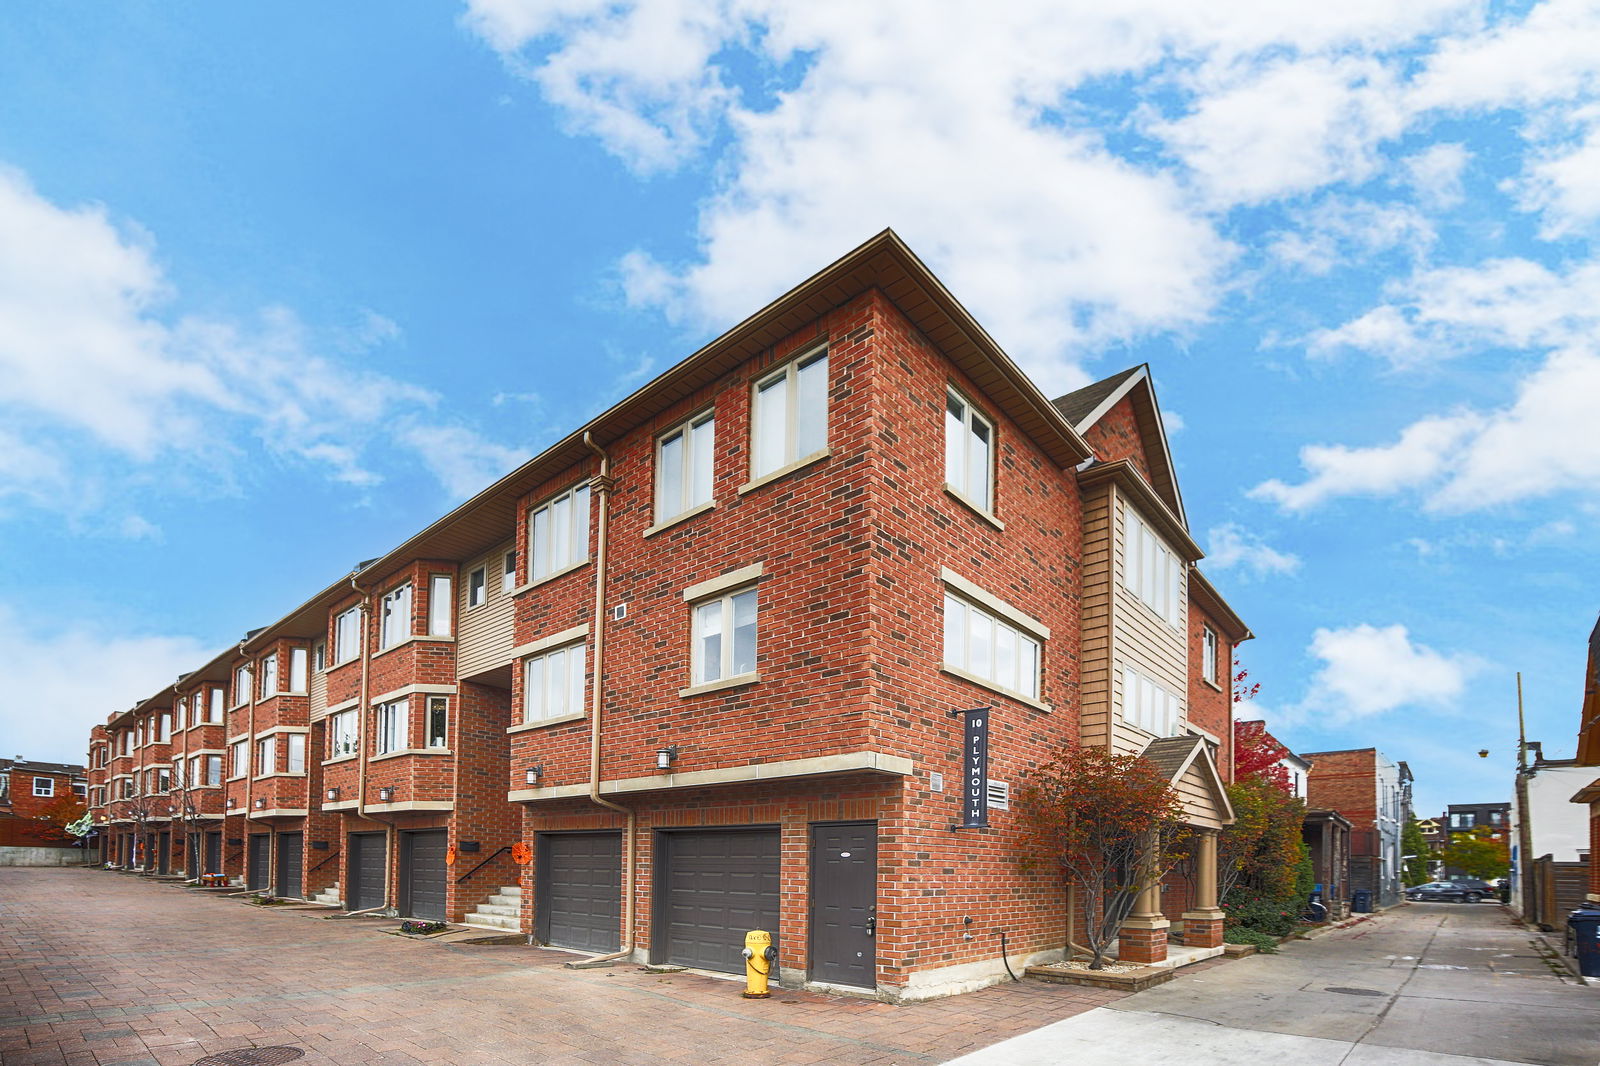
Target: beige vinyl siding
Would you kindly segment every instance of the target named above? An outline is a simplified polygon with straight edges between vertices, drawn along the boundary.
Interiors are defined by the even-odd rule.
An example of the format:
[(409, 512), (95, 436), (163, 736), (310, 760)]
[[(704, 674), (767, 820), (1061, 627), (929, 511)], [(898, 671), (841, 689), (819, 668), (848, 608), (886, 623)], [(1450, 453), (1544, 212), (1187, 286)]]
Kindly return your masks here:
[(312, 670), (310, 674), (308, 686), (308, 697), (309, 717), (310, 721), (318, 721), (325, 717), (327, 712), (327, 681), (325, 672)]
[[(509, 663), (514, 645), (514, 600), (503, 588), (504, 555), (515, 548), (515, 541), (507, 541), (489, 552), (466, 563), (460, 569), (457, 587), (459, 629), (456, 644), (458, 678), (466, 678)], [(470, 574), (481, 566), (486, 568), (486, 602), (476, 607), (468, 608)]]
[[(1116, 520), (1109, 587), (1112, 604), (1111, 683), (1115, 711), (1112, 750), (1136, 753), (1142, 751), (1153, 735), (1124, 721), (1121, 712), (1123, 695), (1122, 670), (1126, 665), (1152, 679), (1176, 697), (1183, 708), (1182, 717), (1187, 720), (1187, 637), (1183, 629), (1171, 626), (1123, 583), (1126, 513), (1131, 504), (1115, 491), (1111, 493)], [(1180, 568), (1178, 603), (1187, 603), (1187, 567)]]
[(1080, 655), (1082, 667), (1080, 690), (1081, 712), (1080, 722), (1081, 742), (1086, 746), (1106, 746), (1109, 742), (1111, 710), (1112, 582), (1116, 579), (1113, 571), (1112, 520), (1113, 492), (1107, 481), (1092, 489), (1084, 501), (1082, 562), (1083, 568), (1083, 588)]
[(1222, 828), (1222, 813), (1219, 809), (1200, 763), (1205, 756), (1201, 753), (1174, 783), (1174, 787), (1184, 811), (1186, 823), (1204, 828)]

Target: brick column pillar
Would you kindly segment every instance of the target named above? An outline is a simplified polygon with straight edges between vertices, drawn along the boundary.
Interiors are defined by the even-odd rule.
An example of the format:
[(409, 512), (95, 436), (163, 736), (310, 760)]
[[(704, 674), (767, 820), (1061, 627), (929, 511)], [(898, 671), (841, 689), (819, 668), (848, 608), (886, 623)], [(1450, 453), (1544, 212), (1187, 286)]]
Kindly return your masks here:
[(1162, 912), (1160, 899), (1161, 885), (1153, 870), (1157, 858), (1152, 854), (1147, 868), (1141, 874), (1151, 882), (1140, 894), (1132, 912), (1124, 922), (1119, 932), (1118, 957), (1120, 961), (1138, 964), (1147, 964), (1165, 961), (1167, 956), (1168, 930), (1170, 924)]
[(1217, 859), (1218, 829), (1201, 829), (1198, 834), (1194, 907), (1183, 914), (1185, 946), (1216, 947), (1223, 943), (1224, 914), (1218, 905)]

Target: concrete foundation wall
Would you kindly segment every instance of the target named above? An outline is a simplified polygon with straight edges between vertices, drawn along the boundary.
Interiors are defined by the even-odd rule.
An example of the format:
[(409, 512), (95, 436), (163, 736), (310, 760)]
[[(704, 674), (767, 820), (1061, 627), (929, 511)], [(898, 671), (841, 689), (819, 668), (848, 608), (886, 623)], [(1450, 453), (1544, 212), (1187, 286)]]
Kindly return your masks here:
[(98, 852), (94, 849), (86, 850), (75, 848), (33, 847), (0, 847), (0, 867), (31, 867), (74, 866), (98, 862)]

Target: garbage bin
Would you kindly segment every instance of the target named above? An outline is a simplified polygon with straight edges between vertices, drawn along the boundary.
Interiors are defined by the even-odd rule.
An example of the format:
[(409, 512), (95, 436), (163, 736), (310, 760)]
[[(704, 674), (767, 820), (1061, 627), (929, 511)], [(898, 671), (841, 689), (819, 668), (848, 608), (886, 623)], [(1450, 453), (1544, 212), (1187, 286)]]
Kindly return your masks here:
[(1352, 893), (1351, 909), (1352, 913), (1370, 913), (1372, 909), (1372, 895), (1370, 890), (1357, 890)]
[(1600, 909), (1590, 905), (1571, 912), (1567, 920), (1569, 945), (1578, 962), (1580, 973), (1586, 977), (1600, 977)]

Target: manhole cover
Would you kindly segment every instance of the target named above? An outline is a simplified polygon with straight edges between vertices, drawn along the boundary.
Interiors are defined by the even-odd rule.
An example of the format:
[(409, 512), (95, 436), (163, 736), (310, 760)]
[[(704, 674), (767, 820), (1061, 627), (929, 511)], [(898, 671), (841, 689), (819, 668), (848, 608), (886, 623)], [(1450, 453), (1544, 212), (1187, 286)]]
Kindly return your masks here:
[(303, 1049), (289, 1046), (271, 1046), (266, 1047), (235, 1049), (207, 1056), (197, 1061), (193, 1066), (274, 1066), (301, 1058), (305, 1053)]
[(1358, 996), (1381, 997), (1385, 995), (1382, 991), (1355, 987), (1326, 987), (1325, 991), (1333, 993)]

